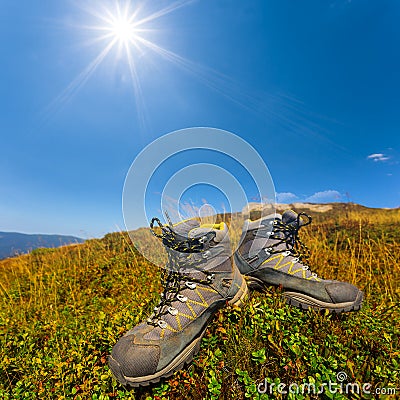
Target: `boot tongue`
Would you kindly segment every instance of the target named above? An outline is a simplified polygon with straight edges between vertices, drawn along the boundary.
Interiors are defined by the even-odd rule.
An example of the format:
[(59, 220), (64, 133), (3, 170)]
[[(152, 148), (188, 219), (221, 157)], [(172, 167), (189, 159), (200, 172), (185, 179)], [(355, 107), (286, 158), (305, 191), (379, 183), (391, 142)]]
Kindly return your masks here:
[(195, 228), (190, 231), (189, 236), (189, 237), (194, 238), (198, 238), (202, 236), (206, 235), (210, 232), (214, 232), (215, 234), (214, 241), (216, 242), (220, 242), (224, 239), (228, 232), (226, 224), (215, 224), (211, 226), (209, 225), (202, 225)]
[(194, 229), (198, 228), (200, 225), (199, 221), (194, 219), (189, 219), (191, 220), (185, 220), (173, 225), (172, 230), (173, 228), (174, 232), (181, 236), (185, 238), (189, 238), (189, 232)]
[[(297, 221), (298, 215), (295, 211), (291, 210), (286, 210), (282, 215), (282, 222), (287, 225), (293, 225), (297, 224)], [(299, 227), (305, 225), (305, 221), (300, 217), (299, 222)]]
[(173, 250), (180, 251), (174, 245), (180, 242), (185, 242), (191, 237), (190, 232), (195, 229), (199, 227), (199, 221), (195, 219), (191, 219), (189, 220), (185, 220), (169, 226), (175, 234), (174, 238), (174, 242), (172, 245), (167, 241), (163, 239), (163, 244), (168, 247), (172, 247)]

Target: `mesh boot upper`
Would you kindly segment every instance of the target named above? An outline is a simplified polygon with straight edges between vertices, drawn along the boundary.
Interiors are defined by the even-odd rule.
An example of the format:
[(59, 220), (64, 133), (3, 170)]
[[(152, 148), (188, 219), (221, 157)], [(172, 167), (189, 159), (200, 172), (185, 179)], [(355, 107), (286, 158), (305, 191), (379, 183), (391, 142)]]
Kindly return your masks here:
[(285, 273), (310, 280), (320, 281), (316, 274), (311, 272), (308, 267), (302, 263), (302, 259), (304, 249), (299, 248), (298, 230), (309, 222), (291, 210), (287, 210), (281, 217), (279, 214), (265, 217), (255, 221), (247, 221), (243, 229), (242, 242), (239, 251), (253, 269), (270, 267)]

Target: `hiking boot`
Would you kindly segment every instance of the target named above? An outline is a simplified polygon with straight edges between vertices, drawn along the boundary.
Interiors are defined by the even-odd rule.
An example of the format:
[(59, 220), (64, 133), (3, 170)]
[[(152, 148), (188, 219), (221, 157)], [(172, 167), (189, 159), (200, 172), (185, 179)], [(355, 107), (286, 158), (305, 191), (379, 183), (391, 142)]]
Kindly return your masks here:
[[(159, 220), (153, 218), (151, 226), (153, 233), (161, 238), (168, 255), (168, 262), (163, 271), (163, 292), (159, 303), (154, 309), (154, 313), (145, 321), (126, 333), (115, 345), (109, 358), (109, 365), (115, 377), (121, 384), (135, 387), (157, 382), (162, 378), (168, 377), (188, 363), (199, 350), (202, 337), (214, 314), (220, 309), (228, 304), (239, 305), (247, 293), (246, 281), (232, 262), (230, 245), (227, 226), (223, 223), (212, 225), (201, 225), (195, 220), (187, 220), (175, 225), (163, 226)], [(152, 227), (156, 221), (160, 228)]]
[(273, 214), (253, 221), (245, 220), (239, 250), (235, 253), (235, 262), (242, 274), (246, 276), (249, 287), (258, 288), (263, 288), (268, 285), (281, 286), (284, 290), (283, 295), (290, 304), (303, 309), (313, 308), (318, 309), (326, 309), (335, 313), (360, 310), (363, 298), (363, 292), (350, 283), (322, 279), (312, 272), (302, 261), (305, 257), (308, 250), (298, 237), (298, 232), (301, 227), (311, 223), (311, 217), (303, 213), (298, 214), (291, 210), (284, 212), (282, 216)]

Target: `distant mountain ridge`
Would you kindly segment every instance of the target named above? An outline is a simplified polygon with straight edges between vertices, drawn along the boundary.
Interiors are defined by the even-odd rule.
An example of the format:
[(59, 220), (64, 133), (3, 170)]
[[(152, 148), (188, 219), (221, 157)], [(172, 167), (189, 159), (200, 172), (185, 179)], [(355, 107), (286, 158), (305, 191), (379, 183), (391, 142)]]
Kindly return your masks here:
[(72, 236), (52, 234), (26, 234), (15, 232), (0, 232), (0, 259), (2, 259), (25, 253), (37, 248), (52, 248), (70, 244), (83, 243), (84, 239)]

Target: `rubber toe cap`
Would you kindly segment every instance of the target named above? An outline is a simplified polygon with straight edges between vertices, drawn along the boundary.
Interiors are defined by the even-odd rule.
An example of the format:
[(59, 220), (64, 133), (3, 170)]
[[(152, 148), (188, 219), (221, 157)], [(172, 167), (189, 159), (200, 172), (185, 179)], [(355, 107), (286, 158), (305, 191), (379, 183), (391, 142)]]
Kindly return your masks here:
[(325, 286), (326, 290), (334, 303), (338, 304), (340, 303), (355, 302), (360, 296), (361, 292), (358, 288), (351, 284), (346, 282), (335, 282), (330, 283)]
[(109, 361), (109, 365), (116, 378), (123, 384), (127, 383), (125, 377), (140, 377), (154, 374), (156, 371), (160, 355), (160, 350), (158, 346), (150, 345), (142, 345), (134, 344), (132, 335), (121, 337), (119, 341), (114, 345)]

